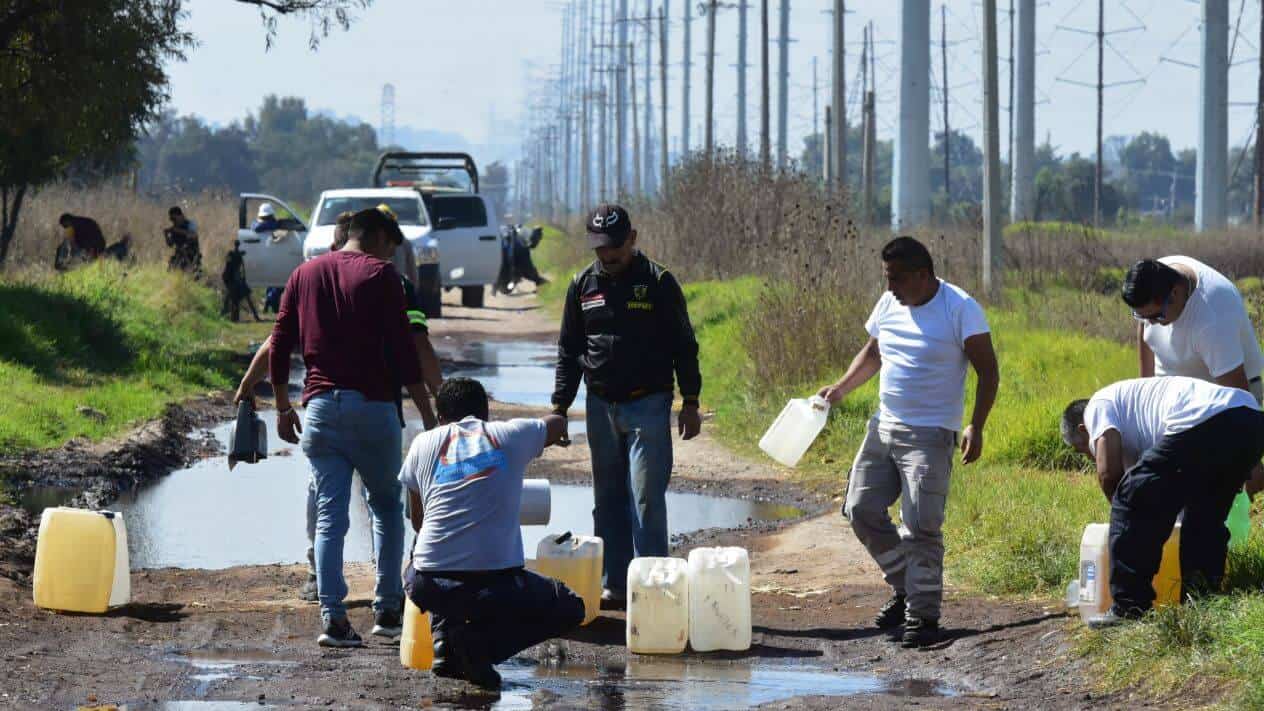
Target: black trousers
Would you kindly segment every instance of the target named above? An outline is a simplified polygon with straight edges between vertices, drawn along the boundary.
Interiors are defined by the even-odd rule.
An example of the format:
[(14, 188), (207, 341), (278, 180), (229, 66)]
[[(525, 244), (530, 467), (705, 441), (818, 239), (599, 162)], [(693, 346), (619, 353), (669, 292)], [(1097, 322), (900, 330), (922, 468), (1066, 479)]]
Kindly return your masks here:
[(549, 639), (560, 636), (579, 626), (585, 615), (583, 600), (560, 582), (521, 568), (484, 572), (418, 572), (410, 565), (405, 574), (405, 588), (411, 600), (421, 609), (430, 612), (433, 641), (462, 647), (473, 661), (495, 664), (508, 660), (519, 652)]
[(1188, 430), (1164, 437), (1141, 458), (1124, 476), (1113, 497), (1110, 517), (1111, 591), (1117, 612), (1137, 614), (1151, 609), (1155, 595), (1151, 582), (1160, 566), (1163, 545), (1169, 536), (1179, 513), (1184, 510), (1180, 547), (1182, 596), (1204, 590), (1218, 591), (1223, 579), (1229, 533), (1224, 523), (1235, 497), (1264, 452), (1264, 413), (1251, 408), (1239, 407), (1225, 411)]

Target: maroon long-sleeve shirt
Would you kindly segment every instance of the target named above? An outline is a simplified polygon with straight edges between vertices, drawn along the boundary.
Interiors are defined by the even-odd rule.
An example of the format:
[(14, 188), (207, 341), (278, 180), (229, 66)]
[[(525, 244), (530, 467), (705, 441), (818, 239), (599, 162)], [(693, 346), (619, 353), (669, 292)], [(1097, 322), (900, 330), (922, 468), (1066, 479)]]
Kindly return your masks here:
[(335, 389), (359, 390), (368, 400), (395, 402), (401, 385), (418, 384), (422, 379), (417, 353), (409, 331), (400, 276), (391, 264), (363, 253), (340, 251), (326, 254), (299, 266), (288, 279), (272, 336), (270, 375), (272, 383), (288, 383), (291, 351), (299, 347), (307, 370), (302, 396), (304, 406), (315, 395)]

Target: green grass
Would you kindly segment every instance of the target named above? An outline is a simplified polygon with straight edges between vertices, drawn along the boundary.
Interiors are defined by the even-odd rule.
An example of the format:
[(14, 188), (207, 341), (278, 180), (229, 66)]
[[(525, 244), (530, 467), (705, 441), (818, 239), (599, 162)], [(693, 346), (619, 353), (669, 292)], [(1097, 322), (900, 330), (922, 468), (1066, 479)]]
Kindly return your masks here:
[[(56, 447), (75, 436), (96, 440), (117, 434), (131, 425), (158, 416), (169, 403), (234, 385), (241, 372), (239, 358), (248, 340), (261, 340), (266, 326), (233, 326), (220, 316), (218, 293), (185, 277), (155, 266), (124, 269), (117, 265), (101, 263), (60, 276), (26, 279), (19, 277), (0, 280), (0, 299), (6, 314), (0, 321), (0, 380), (6, 384), (6, 396), (0, 402), (0, 453)], [(80, 407), (90, 408), (101, 415), (79, 414)]]
[[(986, 431), (984, 459), (972, 466), (955, 468), (945, 534), (948, 578), (979, 593), (1058, 599), (1077, 572), (1079, 539), (1086, 523), (1107, 521), (1108, 507), (1086, 462), (1061, 444), (1057, 423), (1062, 408), (1073, 398), (1085, 397), (1106, 384), (1135, 375), (1135, 351), (1093, 320), (1127, 318), (1114, 297), (1050, 288), (1038, 293), (1008, 293), (1004, 308), (987, 310), (1002, 373), (1001, 391)], [(1230, 595), (1156, 613), (1144, 623), (1105, 636), (1085, 630), (1078, 633), (1079, 649), (1091, 657), (1103, 689), (1142, 688), (1155, 695), (1180, 692), (1194, 699), (1220, 699), (1234, 707), (1264, 708), (1264, 532), (1254, 529), (1249, 546), (1230, 555)], [(807, 396), (842, 373), (850, 353), (821, 368), (818, 379), (788, 383), (773, 377), (772, 387), (757, 387), (757, 367), (743, 347), (742, 333), (766, 286), (757, 278), (744, 279), (686, 284), (685, 291), (700, 345), (704, 406), (718, 415), (709, 425), (725, 445), (751, 458), (762, 458), (756, 442), (788, 398)], [(797, 483), (841, 496), (850, 464), (878, 401), (876, 378), (833, 409), (828, 426), (790, 477)], [(559, 311), (567, 280), (589, 257), (556, 234), (551, 247), (542, 251), (539, 261), (559, 278), (541, 292), (546, 306)], [(967, 413), (972, 406), (973, 373), (967, 383)], [(835, 326), (861, 329), (859, 323)]]

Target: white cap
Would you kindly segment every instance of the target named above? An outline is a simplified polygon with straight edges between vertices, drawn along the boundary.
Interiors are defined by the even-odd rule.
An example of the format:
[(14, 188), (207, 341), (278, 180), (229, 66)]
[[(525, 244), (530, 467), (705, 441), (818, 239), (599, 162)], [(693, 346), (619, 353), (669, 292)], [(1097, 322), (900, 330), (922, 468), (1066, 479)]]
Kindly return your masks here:
[(265, 202), (260, 205), (257, 215), (259, 219), (267, 217), (275, 217), (275, 210), (270, 202)]

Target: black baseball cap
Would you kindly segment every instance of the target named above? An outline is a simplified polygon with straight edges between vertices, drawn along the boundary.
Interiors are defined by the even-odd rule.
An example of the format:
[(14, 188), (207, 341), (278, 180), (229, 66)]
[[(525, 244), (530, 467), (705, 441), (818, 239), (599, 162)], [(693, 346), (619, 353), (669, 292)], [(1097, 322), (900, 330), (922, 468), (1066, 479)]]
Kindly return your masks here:
[(587, 220), (587, 236), (590, 247), (619, 247), (623, 245), (631, 230), (630, 218), (626, 209), (617, 204), (603, 203), (590, 213)]

